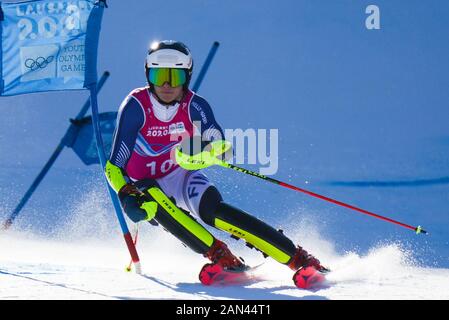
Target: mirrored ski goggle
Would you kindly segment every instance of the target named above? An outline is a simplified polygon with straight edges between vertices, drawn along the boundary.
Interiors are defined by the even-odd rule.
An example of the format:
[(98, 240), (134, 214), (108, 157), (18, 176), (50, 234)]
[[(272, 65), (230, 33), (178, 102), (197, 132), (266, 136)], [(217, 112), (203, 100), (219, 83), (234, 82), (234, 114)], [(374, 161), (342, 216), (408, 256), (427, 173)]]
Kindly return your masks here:
[(166, 68), (151, 68), (149, 72), (149, 81), (153, 84), (157, 86), (162, 86), (165, 82), (169, 83), (171, 87), (177, 87), (183, 85), (186, 81), (186, 72), (184, 69)]

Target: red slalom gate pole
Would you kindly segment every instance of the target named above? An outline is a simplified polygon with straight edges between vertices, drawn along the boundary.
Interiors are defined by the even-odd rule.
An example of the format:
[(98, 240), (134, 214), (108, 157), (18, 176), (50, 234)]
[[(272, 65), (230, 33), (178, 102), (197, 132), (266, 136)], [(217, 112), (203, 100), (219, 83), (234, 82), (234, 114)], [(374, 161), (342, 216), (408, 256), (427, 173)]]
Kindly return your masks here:
[[(136, 227), (136, 231), (134, 240), (132, 240), (132, 236), (130, 234), (131, 240), (133, 242), (134, 248), (136, 248), (138, 236), (138, 227)], [(126, 271), (129, 272), (131, 271), (132, 264), (134, 263), (138, 263), (140, 261), (134, 261), (131, 257), (131, 259), (127, 267), (126, 266)], [(140, 264), (139, 267), (140, 269)]]
[(312, 192), (289, 184), (269, 177), (263, 175), (219, 160), (215, 163), (224, 167), (230, 168), (243, 173), (254, 176), (259, 178), (276, 184), (293, 190), (298, 191), (317, 198), (333, 203), (337, 205), (342, 206), (379, 219), (401, 226), (414, 231), (418, 234), (422, 233), (425, 234), (429, 234), (420, 226), (414, 227), (410, 225), (377, 214), (334, 199)]

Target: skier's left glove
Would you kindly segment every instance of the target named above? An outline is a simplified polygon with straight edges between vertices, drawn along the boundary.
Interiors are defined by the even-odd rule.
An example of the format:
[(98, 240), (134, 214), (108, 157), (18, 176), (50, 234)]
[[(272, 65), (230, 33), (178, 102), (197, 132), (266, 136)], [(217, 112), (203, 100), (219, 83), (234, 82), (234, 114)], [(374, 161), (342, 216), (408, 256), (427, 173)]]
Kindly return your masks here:
[(203, 169), (226, 160), (232, 155), (232, 147), (231, 143), (225, 140), (215, 140), (211, 142), (203, 141), (198, 137), (193, 138), (184, 139), (175, 149), (176, 162), (183, 168), (189, 170), (196, 170)]

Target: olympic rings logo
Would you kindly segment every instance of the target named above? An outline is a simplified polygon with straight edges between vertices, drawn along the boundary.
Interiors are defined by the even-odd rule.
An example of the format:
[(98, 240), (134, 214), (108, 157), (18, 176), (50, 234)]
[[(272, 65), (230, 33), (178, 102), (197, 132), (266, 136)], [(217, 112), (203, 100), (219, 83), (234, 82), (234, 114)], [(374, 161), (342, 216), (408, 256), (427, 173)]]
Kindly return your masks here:
[(41, 57), (39, 57), (35, 59), (29, 58), (26, 60), (25, 61), (24, 65), (32, 71), (34, 71), (38, 69), (41, 69), (45, 68), (48, 64), (52, 62), (54, 58), (54, 56), (49, 56), (46, 58), (39, 56)]

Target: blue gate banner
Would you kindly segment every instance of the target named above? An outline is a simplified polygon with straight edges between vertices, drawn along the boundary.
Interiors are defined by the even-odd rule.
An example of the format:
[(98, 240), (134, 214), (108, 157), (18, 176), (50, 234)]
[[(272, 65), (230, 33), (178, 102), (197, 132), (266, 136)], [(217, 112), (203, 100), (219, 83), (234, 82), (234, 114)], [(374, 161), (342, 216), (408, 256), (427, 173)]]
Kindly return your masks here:
[(36, 0), (11, 3), (0, 3), (1, 36), (0, 67), (1, 75), (0, 94), (5, 96), (36, 92), (63, 90), (72, 90), (83, 89), (95, 83), (97, 79), (96, 65), (99, 34), (105, 1), (95, 0)]
[[(85, 165), (96, 164), (100, 163), (96, 145), (96, 141), (93, 134), (92, 117), (88, 116), (80, 120), (73, 120), (72, 123), (78, 128), (75, 140), (72, 145), (67, 146), (72, 148)], [(116, 124), (117, 112), (105, 112), (99, 114), (100, 124), (100, 129), (103, 140), (105, 153), (108, 158), (109, 156), (112, 145), (112, 139)]]

